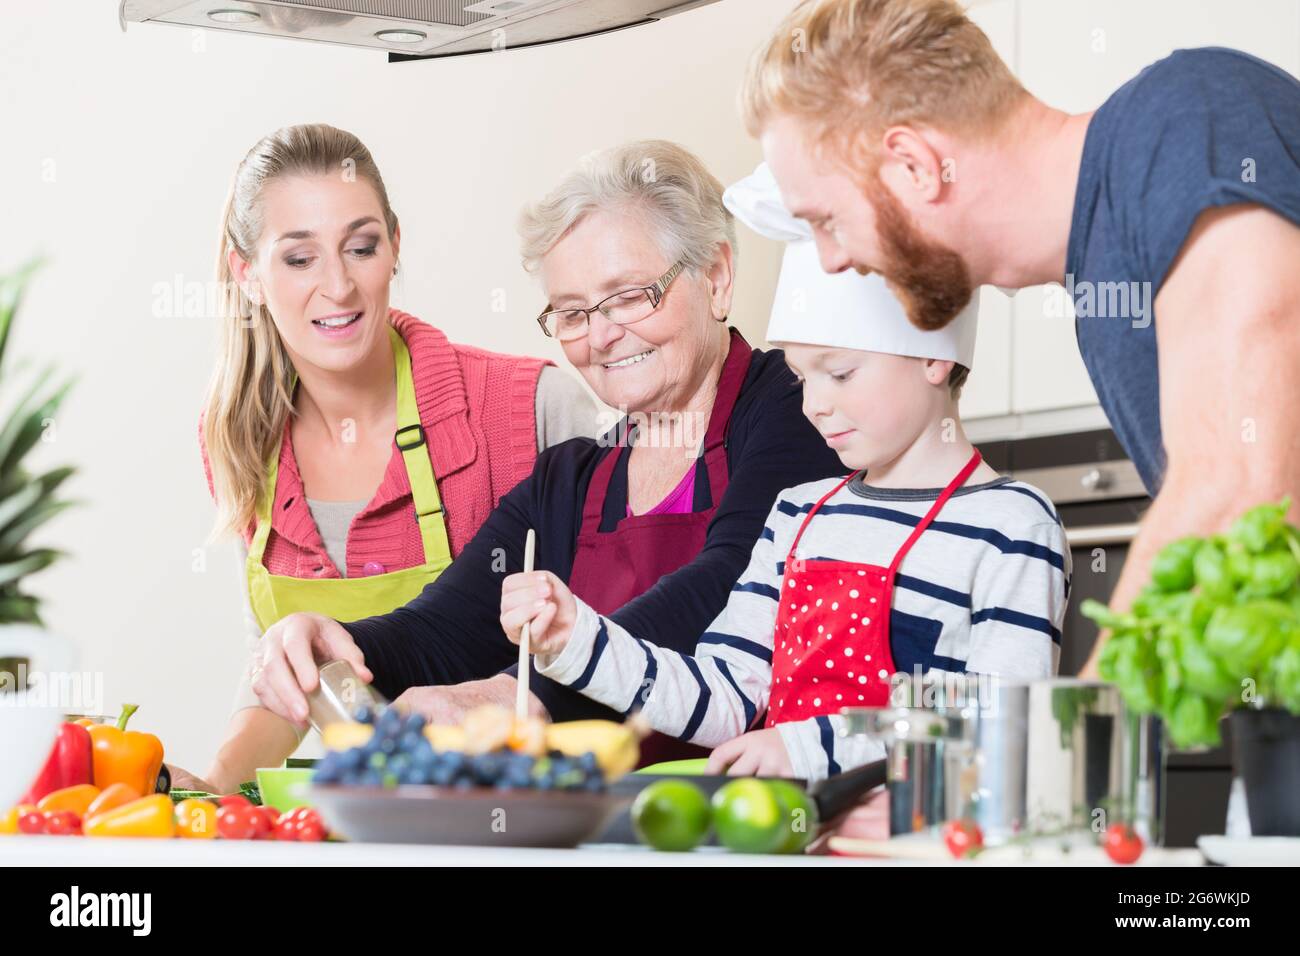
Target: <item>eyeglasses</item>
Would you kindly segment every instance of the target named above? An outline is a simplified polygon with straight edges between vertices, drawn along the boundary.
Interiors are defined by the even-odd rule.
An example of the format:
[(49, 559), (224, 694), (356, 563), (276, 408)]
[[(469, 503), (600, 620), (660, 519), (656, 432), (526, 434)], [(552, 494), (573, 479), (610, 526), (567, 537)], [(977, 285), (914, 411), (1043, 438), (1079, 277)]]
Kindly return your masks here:
[(554, 310), (547, 309), (536, 318), (544, 334), (564, 342), (574, 340), (587, 335), (590, 314), (599, 310), (609, 322), (619, 325), (627, 325), (644, 319), (657, 309), (668, 287), (684, 268), (683, 262), (679, 261), (650, 286), (629, 289), (612, 294), (588, 309), (581, 308)]

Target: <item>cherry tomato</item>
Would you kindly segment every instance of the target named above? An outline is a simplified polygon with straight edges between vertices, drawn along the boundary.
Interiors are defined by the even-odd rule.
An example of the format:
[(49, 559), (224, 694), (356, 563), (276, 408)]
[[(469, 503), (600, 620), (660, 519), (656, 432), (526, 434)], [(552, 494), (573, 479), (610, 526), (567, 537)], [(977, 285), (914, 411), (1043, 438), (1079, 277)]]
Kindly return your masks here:
[(305, 820), (315, 816), (315, 811), (310, 807), (306, 806), (302, 806), (290, 811), (290, 818), (296, 821)]
[(943, 838), (951, 854), (955, 857), (960, 858), (972, 855), (983, 847), (983, 838), (981, 829), (974, 821), (967, 819), (948, 821), (944, 826), (942, 832)]
[(18, 825), (19, 832), (30, 835), (45, 833), (46, 818), (43, 812), (33, 808), (19, 815)]
[(245, 840), (253, 837), (256, 831), (256, 825), (252, 818), (252, 806), (229, 805), (220, 808), (217, 813), (217, 832), (222, 838), (229, 839)]
[(320, 820), (308, 817), (294, 822), (296, 839), (301, 842), (321, 842), (325, 836), (325, 829)]
[(296, 823), (292, 816), (291, 812), (286, 812), (281, 814), (278, 818), (274, 828), (275, 839), (281, 841), (295, 841), (298, 837), (295, 829)]
[(1129, 824), (1117, 823), (1109, 826), (1106, 831), (1103, 845), (1106, 853), (1112, 861), (1122, 864), (1132, 864), (1143, 854), (1144, 842)]
[(252, 806), (251, 801), (245, 796), (241, 794), (228, 794), (220, 797), (218, 801), (219, 807), (234, 806), (244, 806), (242, 807)]
[(273, 838), (275, 824), (278, 817), (277, 812), (271, 807), (263, 805), (251, 807), (251, 816), (255, 829), (254, 839), (264, 839)]
[(66, 810), (58, 810), (44, 812), (44, 832), (50, 835), (68, 835), (81, 833), (81, 820), (74, 812)]

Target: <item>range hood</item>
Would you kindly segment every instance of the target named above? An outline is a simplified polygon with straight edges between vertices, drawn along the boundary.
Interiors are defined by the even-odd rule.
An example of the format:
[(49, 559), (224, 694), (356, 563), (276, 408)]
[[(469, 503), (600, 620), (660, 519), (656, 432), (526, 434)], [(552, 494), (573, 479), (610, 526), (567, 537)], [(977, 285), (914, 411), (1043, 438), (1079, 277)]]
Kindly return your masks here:
[(124, 31), (128, 22), (160, 23), (183, 27), (231, 31), (367, 48), (387, 52), (390, 60), (455, 56), (558, 42), (650, 23), (717, 0), (478, 0), (252, 0), (121, 0), (118, 19)]

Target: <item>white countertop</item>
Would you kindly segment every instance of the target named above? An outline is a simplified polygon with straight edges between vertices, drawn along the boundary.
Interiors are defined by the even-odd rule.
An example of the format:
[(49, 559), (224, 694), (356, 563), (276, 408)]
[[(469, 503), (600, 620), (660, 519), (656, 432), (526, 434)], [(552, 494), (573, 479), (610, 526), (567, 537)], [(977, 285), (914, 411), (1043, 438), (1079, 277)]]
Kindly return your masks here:
[[(577, 850), (361, 843), (329, 843), (307, 844), (266, 841), (249, 841), (0, 835), (0, 868), (16, 866), (565, 866), (825, 866), (972, 865), (948, 860), (889, 859), (820, 855), (782, 856), (729, 853), (715, 849), (702, 849), (689, 854), (659, 853), (640, 847), (617, 845), (590, 845)], [(1144, 855), (1139, 865), (1197, 865), (1204, 862), (1199, 850), (1171, 850), (1151, 848)], [(1097, 859), (1076, 852), (1071, 859), (1001, 860), (1002, 864), (1055, 865), (1088, 865), (1106, 862), (1097, 851)]]
[(700, 866), (832, 866), (879, 865), (888, 861), (832, 856), (781, 856), (736, 854), (707, 849), (688, 854), (658, 853), (640, 847), (617, 845), (588, 846), (578, 850), (332, 842), (308, 844), (263, 840), (253, 841), (0, 835), (0, 869), (13, 866), (509, 866), (677, 866), (687, 862)]

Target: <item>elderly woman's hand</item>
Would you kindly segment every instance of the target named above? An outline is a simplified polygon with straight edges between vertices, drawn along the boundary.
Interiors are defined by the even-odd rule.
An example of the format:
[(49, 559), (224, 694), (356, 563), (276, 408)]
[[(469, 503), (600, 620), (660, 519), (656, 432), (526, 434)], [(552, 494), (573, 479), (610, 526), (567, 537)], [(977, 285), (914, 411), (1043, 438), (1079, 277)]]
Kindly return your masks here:
[(504, 631), (511, 641), (517, 644), (521, 642), (521, 631), (524, 624), (530, 622), (530, 648), (535, 654), (556, 655), (562, 652), (571, 636), (577, 613), (576, 601), (565, 583), (549, 571), (535, 571), (510, 575), (503, 582), (500, 620)]
[[(409, 688), (394, 701), (393, 706), (406, 713), (420, 713), (430, 724), (447, 725), (459, 725), (469, 711), (484, 705), (492, 705), (513, 710), (517, 688), (517, 680), (508, 674), (501, 674), (491, 678), (447, 686), (425, 686)], [(529, 715), (549, 719), (546, 708), (536, 696), (530, 693), (528, 703)]]

